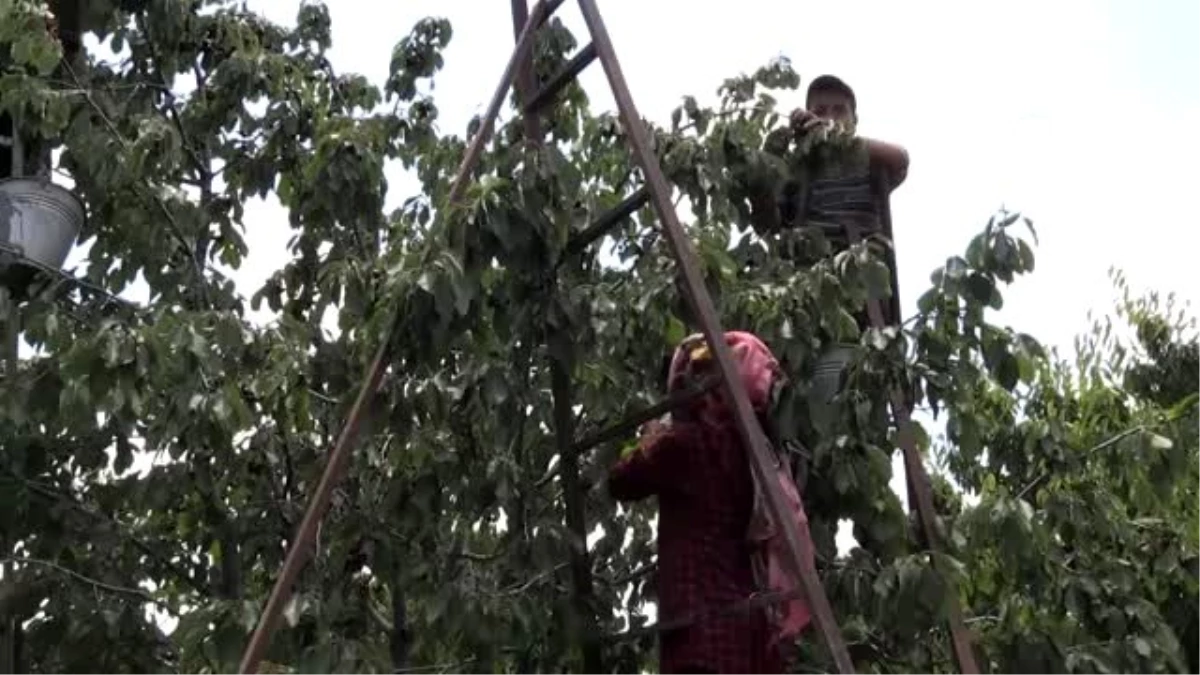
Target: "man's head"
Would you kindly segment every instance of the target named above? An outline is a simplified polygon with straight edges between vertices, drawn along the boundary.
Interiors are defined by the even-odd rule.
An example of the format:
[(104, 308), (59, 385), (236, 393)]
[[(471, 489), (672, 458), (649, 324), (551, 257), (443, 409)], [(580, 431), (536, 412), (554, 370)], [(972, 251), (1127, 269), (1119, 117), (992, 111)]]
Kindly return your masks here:
[(852, 89), (843, 80), (831, 75), (823, 75), (813, 80), (808, 89), (805, 109), (821, 118), (856, 124), (857, 120), (856, 98)]

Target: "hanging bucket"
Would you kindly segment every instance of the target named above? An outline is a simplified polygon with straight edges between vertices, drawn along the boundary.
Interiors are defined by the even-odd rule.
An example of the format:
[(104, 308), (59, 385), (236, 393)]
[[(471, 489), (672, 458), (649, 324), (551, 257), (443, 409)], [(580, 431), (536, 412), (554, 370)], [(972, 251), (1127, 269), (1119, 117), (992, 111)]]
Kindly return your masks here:
[(830, 348), (817, 360), (810, 385), (809, 402), (811, 406), (829, 407), (833, 399), (841, 389), (847, 369), (853, 359), (856, 347), (852, 344), (835, 344)]
[(82, 203), (72, 192), (45, 179), (33, 177), (0, 179), (0, 283), (15, 293), (23, 292), (38, 269), (60, 270), (85, 220), (85, 211)]

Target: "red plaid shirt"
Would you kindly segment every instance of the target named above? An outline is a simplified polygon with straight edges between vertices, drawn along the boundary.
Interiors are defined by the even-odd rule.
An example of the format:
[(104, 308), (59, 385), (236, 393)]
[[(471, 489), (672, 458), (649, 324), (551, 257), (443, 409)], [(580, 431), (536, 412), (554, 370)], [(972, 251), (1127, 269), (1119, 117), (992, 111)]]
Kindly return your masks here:
[[(754, 492), (747, 455), (733, 424), (716, 426), (684, 422), (643, 438), (638, 450), (619, 462), (610, 473), (608, 487), (614, 499), (625, 501), (659, 497), (658, 546), (658, 613), (661, 621), (670, 621), (690, 614), (718, 610), (748, 598), (755, 590), (747, 532)], [(769, 647), (769, 626), (761, 609), (704, 619), (660, 635), (660, 670), (664, 673), (689, 672), (750, 673), (782, 672), (777, 651)]]

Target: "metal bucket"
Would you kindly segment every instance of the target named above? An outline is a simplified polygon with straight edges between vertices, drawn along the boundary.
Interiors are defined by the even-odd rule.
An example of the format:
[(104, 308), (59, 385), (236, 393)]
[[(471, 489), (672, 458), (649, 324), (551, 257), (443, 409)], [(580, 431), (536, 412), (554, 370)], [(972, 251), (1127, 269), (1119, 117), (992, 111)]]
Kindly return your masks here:
[(64, 263), (85, 220), (84, 205), (72, 192), (45, 179), (33, 177), (0, 179), (0, 252), (8, 255), (0, 255), (0, 282), (14, 291), (22, 291), (38, 267), (59, 270)]
[(846, 344), (835, 344), (817, 360), (810, 385), (809, 401), (811, 405), (828, 406), (842, 387), (846, 370), (854, 356), (856, 345)]

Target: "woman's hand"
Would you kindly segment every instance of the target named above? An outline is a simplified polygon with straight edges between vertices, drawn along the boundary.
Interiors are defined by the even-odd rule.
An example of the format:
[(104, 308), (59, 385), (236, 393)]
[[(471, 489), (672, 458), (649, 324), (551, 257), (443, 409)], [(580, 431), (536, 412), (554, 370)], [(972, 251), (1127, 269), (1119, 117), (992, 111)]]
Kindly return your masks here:
[(661, 418), (646, 422), (641, 428), (640, 433), (640, 437), (644, 439), (665, 433), (669, 427), (669, 423)]

